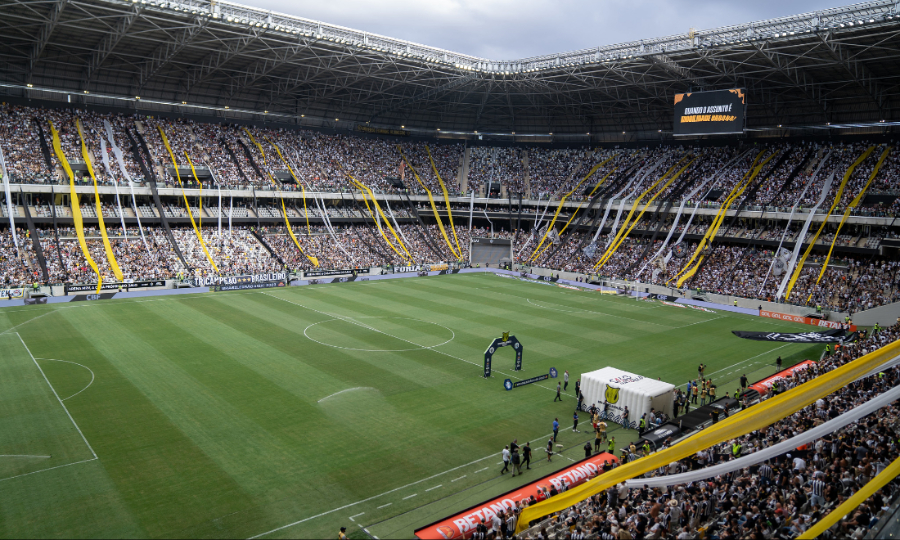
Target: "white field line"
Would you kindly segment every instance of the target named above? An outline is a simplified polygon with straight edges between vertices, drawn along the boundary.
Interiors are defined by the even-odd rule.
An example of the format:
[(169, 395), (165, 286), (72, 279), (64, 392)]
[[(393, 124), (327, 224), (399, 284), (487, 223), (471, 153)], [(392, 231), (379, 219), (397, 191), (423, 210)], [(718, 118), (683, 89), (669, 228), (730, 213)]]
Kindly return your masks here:
[(489, 469), (487, 468), (489, 467), (485, 467), (485, 468), (477, 470), (472, 474), (476, 474), (482, 472)]
[(18, 332), (16, 334), (23, 346), (31, 357), (35, 365), (39, 370), (46, 382), (73, 424), (95, 459), (99, 459), (94, 450), (73, 418), (63, 402), (59, 397), (56, 391), (46, 376), (44, 372)]
[[(35, 320), (55, 312), (55, 310), (53, 310), (37, 316), (27, 320), (0, 333), (2, 335), (8, 333), (17, 328)], [(18, 311), (24, 311), (23, 309)]]
[(53, 456), (35, 455), (0, 455), (0, 458), (24, 458), (43, 459), (47, 459), (52, 457)]
[(88, 385), (83, 388), (79, 391), (74, 394), (62, 399), (63, 402), (74, 397), (86, 390), (91, 386), (95, 379), (95, 375), (93, 371), (89, 368), (81, 364), (74, 362), (62, 360), (45, 358), (41, 358), (39, 360), (60, 362), (73, 364), (88, 370), (92, 376), (91, 380)]
[(414, 494), (413, 494), (403, 498), (402, 500), (406, 500), (417, 496), (418, 494), (416, 493)]
[(691, 326), (704, 323), (723, 318), (726, 316), (722, 315), (717, 317), (716, 317), (699, 321), (682, 326), (678, 327), (674, 327), (677, 329), (685, 328)]
[(451, 480), (451, 482), (455, 482), (459, 480), (463, 479), (467, 477), (467, 475), (464, 475), (460, 477), (455, 479)]
[(428, 492), (437, 489), (443, 486), (440, 484), (431, 488), (429, 488), (423, 491)]
[(487, 459), (493, 458), (497, 454), (491, 454), (490, 456), (484, 457), (417, 481), (395, 488), (380, 494), (376, 495), (309, 517), (271, 530), (251, 537), (249, 540), (253, 540), (290, 527), (352, 507), (390, 494), (434, 479), (445, 474), (464, 468)]
[(777, 347), (741, 361), (734, 364), (721, 369), (704, 376), (707, 378), (711, 378), (712, 375), (716, 374), (735, 367), (757, 358), (764, 355), (769, 354), (775, 351), (788, 346), (792, 343), (788, 343)]
[[(392, 335), (366, 324), (358, 321), (350, 317), (321, 311), (275, 295), (267, 293), (261, 293), (268, 296), (291, 304), (326, 316), (342, 320), (384, 335), (419, 347), (423, 350), (430, 350), (439, 354), (462, 361), (475, 366), (483, 367), (479, 364), (436, 349), (438, 345), (430, 346), (424, 346), (397, 336)], [(491, 370), (508, 377), (521, 380), (519, 377), (497, 370)], [(554, 392), (556, 390), (539, 384), (534, 385)], [(566, 396), (575, 397), (570, 394), (563, 392)]]
[(349, 517), (350, 521), (354, 522), (354, 518), (358, 517), (365, 514), (365, 512), (362, 512), (353, 516)]
[[(276, 532), (349, 508), (353, 507), (396, 492), (434, 479), (441, 476), (467, 467), (488, 459), (496, 458), (496, 453), (493, 454), (447, 470), (428, 477), (387, 491), (325, 512), (306, 518), (288, 524), (251, 537), (247, 540), (252, 540), (263, 537)], [(537, 442), (553, 435), (551, 433), (545, 436), (526, 442)], [(393, 503), (388, 503), (376, 508), (378, 509), (385, 508)], [(476, 472), (487, 470), (487, 468), (483, 468)]]
[(10, 477), (0, 479), (0, 483), (1, 482), (35, 474), (39, 473), (53, 470), (79, 464), (86, 463), (98, 460), (98, 458), (93, 458), (76, 462), (57, 466), (39, 470)]

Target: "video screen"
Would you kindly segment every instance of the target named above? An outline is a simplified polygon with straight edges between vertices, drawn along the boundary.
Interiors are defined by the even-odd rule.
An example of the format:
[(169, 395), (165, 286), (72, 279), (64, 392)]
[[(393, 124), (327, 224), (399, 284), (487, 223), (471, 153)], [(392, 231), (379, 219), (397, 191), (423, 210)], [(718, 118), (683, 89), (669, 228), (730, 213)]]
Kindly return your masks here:
[(674, 136), (742, 133), (744, 125), (745, 93), (743, 89), (676, 94), (675, 99)]

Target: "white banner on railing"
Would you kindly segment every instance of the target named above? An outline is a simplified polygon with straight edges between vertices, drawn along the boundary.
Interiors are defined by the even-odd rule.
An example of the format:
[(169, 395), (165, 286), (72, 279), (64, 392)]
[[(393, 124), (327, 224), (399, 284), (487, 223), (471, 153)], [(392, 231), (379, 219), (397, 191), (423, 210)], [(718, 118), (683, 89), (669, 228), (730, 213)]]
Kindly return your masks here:
[(117, 207), (121, 225), (125, 239), (128, 240), (127, 231), (124, 221), (124, 215), (122, 210), (118, 188), (118, 183), (111, 169), (108, 156), (107, 143), (101, 133), (100, 137), (101, 149), (101, 159), (107, 174), (110, 178), (114, 185)]
[[(607, 220), (613, 201), (621, 196), (636, 183), (638, 186), (654, 171), (660, 166), (667, 156), (663, 156), (654, 164), (647, 169), (647, 167), (640, 170), (625, 187), (609, 199), (604, 215), (591, 242), (592, 243), (596, 242)], [(626, 199), (633, 193), (636, 192), (637, 186), (621, 202), (619, 213), (617, 215), (616, 222), (611, 230), (606, 246), (608, 248), (614, 236), (614, 233)]]
[[(795, 242), (795, 247), (784, 274), (784, 277), (776, 293), (776, 298), (781, 298), (786, 287), (792, 276), (797, 260), (811, 223), (816, 211), (822, 204), (829, 193), (834, 180), (835, 172), (833, 171), (826, 180), (823, 186), (818, 200), (813, 208), (811, 208), (808, 216)], [(819, 166), (814, 176), (817, 177), (819, 172), (824, 165), (831, 153), (829, 153)], [(787, 233), (787, 227), (784, 232)]]
[(731, 461), (705, 468), (680, 474), (651, 478), (636, 478), (625, 482), (626, 488), (657, 487), (665, 487), (699, 481), (730, 473), (771, 459), (830, 434), (837, 430), (855, 422), (900, 398), (900, 387), (896, 387), (875, 398), (825, 423), (775, 445)]
[[(700, 206), (700, 202), (712, 191), (734, 162), (753, 150), (748, 151), (735, 157), (731, 160), (721, 169), (719, 173), (708, 178), (699, 186), (686, 195), (682, 201), (673, 223), (663, 244), (655, 254), (651, 257), (647, 261), (636, 275), (634, 279), (638, 279), (646, 267), (662, 253), (666, 248), (676, 229), (686, 203), (690, 200), (712, 180), (715, 180), (695, 207), (676, 244), (681, 242)], [(665, 265), (671, 258), (671, 252), (665, 257)]]
[(121, 172), (128, 182), (131, 192), (133, 209), (137, 222), (142, 240), (148, 253), (152, 253), (146, 240), (140, 217), (140, 213), (136, 204), (136, 198), (134, 190), (134, 183), (124, 164), (123, 153), (116, 143), (111, 125), (108, 120), (104, 120), (105, 129), (114, 155), (115, 156)]
[(14, 241), (17, 253), (17, 256), (21, 257), (20, 250), (16, 233), (11, 195), (9, 184), (9, 178), (2, 150), (0, 147), (0, 173), (2, 176), (6, 198), (7, 213), (10, 223), (10, 232)]

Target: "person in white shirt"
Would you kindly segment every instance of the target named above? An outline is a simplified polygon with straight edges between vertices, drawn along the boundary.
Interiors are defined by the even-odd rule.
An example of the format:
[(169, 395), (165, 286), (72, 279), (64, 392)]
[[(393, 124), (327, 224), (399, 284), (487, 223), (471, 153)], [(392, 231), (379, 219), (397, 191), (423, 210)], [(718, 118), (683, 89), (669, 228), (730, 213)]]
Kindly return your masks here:
[(501, 474), (503, 474), (509, 470), (508, 468), (510, 463), (511, 456), (508, 444), (502, 451), (502, 458), (504, 466), (502, 470), (501, 469)]
[(496, 514), (494, 514), (491, 519), (491, 528), (489, 534), (493, 533), (497, 533), (500, 531), (502, 523), (500, 517)]

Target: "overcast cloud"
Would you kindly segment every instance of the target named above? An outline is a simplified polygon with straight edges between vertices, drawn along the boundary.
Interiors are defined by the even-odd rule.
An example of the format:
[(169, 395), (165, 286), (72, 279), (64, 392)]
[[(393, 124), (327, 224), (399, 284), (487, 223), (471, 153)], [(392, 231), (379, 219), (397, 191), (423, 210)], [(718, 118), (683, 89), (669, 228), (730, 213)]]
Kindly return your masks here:
[(518, 59), (526, 57), (683, 33), (691, 27), (700, 30), (807, 12), (843, 4), (806, 0), (744, 0), (740, 1), (684, 0), (653, 1), (647, 0), (237, 0), (245, 4), (420, 43), (453, 51), (496, 60)]

